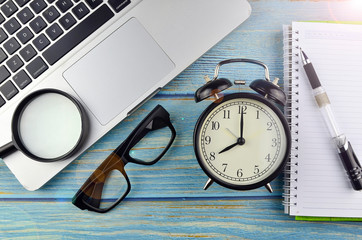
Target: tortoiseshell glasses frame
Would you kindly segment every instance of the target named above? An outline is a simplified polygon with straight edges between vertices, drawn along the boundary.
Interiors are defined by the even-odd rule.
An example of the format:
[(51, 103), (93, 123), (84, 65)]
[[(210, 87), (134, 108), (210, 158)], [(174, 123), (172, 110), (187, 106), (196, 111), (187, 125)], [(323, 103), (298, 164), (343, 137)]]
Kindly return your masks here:
[[(131, 185), (124, 167), (128, 162), (145, 165), (152, 165), (159, 161), (169, 149), (175, 139), (176, 133), (175, 129), (171, 123), (169, 114), (161, 105), (157, 105), (119, 146), (114, 150), (92, 174), (74, 196), (72, 202), (74, 205), (83, 210), (85, 209), (101, 213), (107, 212), (119, 204), (127, 195), (131, 189)], [(140, 142), (143, 137), (150, 132), (163, 128), (166, 127), (170, 128), (171, 134), (170, 139), (168, 143), (161, 153), (154, 159), (150, 161), (146, 161), (134, 158), (130, 156), (131, 149)], [(124, 178), (127, 184), (126, 188), (121, 196), (110, 205), (105, 208), (101, 207), (102, 194), (106, 181), (110, 174), (113, 170), (118, 170)]]

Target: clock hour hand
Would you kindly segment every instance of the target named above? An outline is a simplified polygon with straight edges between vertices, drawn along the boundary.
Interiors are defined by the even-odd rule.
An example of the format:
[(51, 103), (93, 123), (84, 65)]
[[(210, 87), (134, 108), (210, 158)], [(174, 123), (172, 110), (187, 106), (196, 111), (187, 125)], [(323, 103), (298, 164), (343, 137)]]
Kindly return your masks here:
[(227, 147), (218, 153), (220, 154), (229, 150), (238, 145), (240, 144), (237, 142)]
[(227, 147), (218, 153), (220, 154), (229, 150), (238, 145), (243, 145), (245, 143), (245, 139), (241, 138), (238, 138), (236, 143), (233, 144)]

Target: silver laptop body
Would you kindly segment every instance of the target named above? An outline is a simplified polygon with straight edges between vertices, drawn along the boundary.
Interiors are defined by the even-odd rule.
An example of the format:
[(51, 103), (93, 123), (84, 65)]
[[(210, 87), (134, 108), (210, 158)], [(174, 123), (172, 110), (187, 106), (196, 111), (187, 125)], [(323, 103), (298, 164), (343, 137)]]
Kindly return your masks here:
[[(0, 90), (5, 89), (4, 84), (9, 81), (18, 92), (13, 96), (7, 95), (0, 91), (0, 96), (5, 103), (0, 107), (0, 142), (1, 146), (11, 141), (11, 120), (14, 109), (24, 96), (36, 90), (46, 88), (55, 88), (66, 92), (77, 98), (83, 105), (88, 113), (90, 124), (90, 131), (86, 142), (75, 156), (60, 162), (42, 163), (29, 159), (19, 151), (3, 159), (8, 167), (22, 185), (28, 190), (36, 190), (42, 186), (117, 124), (134, 111), (141, 104), (155, 94), (182, 71), (249, 17), (251, 12), (250, 4), (245, 0), (132, 0), (118, 12), (114, 7), (109, 5), (115, 1), (105, 0), (93, 9), (87, 5), (90, 12), (84, 18), (92, 15), (93, 21), (97, 20), (103, 21), (101, 26), (91, 33), (71, 49), (60, 49), (64, 45), (60, 44), (56, 47), (51, 46), (73, 30), (66, 30), (62, 28), (63, 34), (55, 40), (50, 39), (51, 44), (38, 52), (34, 58), (40, 57), (47, 67), (46, 72), (41, 69), (36, 71), (27, 67), (30, 62), (25, 61), (20, 53), (22, 46), (16, 52), (24, 64), (22, 68), (13, 72), (9, 70), (10, 74), (0, 85)], [(32, 81), (22, 89), (15, 83), (14, 76), (22, 69), (30, 76)], [(14, 2), (18, 12), (27, 5), (32, 12), (31, 1), (21, 8), (16, 0)], [(44, 11), (53, 6), (61, 13), (58, 8), (59, 0), (48, 4)], [(13, 37), (17, 39), (16, 33), (8, 34), (8, 40)], [(5, 19), (5, 23), (17, 15), (17, 13)], [(25, 24), (32, 31), (30, 24), (32, 20)], [(48, 34), (46, 27), (40, 33)], [(5, 61), (0, 64), (8, 68)], [(73, 8), (79, 5), (75, 2)], [(71, 14), (77, 14), (73, 10)]]

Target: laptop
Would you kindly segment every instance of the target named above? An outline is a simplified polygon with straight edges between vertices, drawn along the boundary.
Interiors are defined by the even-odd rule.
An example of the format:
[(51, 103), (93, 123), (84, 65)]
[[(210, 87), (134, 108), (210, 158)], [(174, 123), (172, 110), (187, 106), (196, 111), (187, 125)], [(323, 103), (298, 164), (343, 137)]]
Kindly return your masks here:
[(31, 92), (46, 88), (53, 88), (61, 90), (75, 97), (86, 109), (90, 124), (90, 130), (86, 141), (74, 156), (66, 160), (49, 163), (42, 163), (29, 159), (19, 151), (4, 158), (4, 162), (25, 189), (32, 191), (41, 187), (117, 124), (129, 115), (187, 67), (249, 17), (251, 13), (251, 7), (246, 0), (84, 0), (0, 0), (0, 147), (11, 141), (11, 121), (14, 110), (18, 103)]

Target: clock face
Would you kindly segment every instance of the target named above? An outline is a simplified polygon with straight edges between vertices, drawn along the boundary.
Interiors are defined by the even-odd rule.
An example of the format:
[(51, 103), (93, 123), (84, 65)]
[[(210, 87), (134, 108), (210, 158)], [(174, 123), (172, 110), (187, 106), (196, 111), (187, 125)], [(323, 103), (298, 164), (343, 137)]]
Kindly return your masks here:
[(218, 104), (214, 103), (208, 107), (200, 118), (195, 131), (195, 148), (197, 157), (201, 166), (210, 178), (224, 186), (235, 189), (250, 189), (259, 187), (266, 184), (276, 177), (285, 164), (289, 152), (290, 140), (290, 135), (287, 123), (280, 110), (264, 98), (255, 94), (245, 93), (239, 93), (226, 96), (222, 102)]

